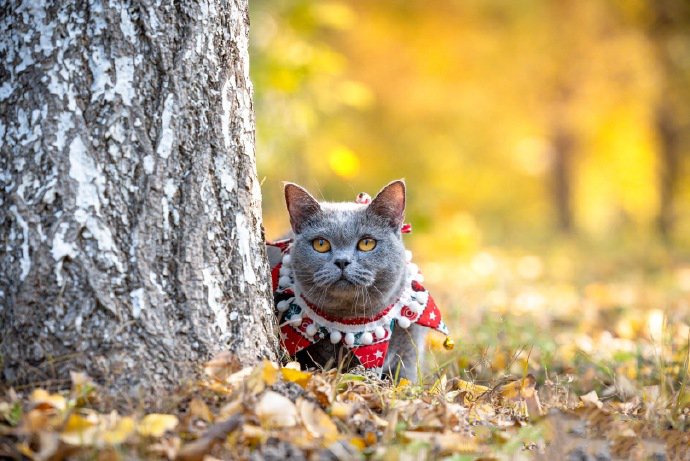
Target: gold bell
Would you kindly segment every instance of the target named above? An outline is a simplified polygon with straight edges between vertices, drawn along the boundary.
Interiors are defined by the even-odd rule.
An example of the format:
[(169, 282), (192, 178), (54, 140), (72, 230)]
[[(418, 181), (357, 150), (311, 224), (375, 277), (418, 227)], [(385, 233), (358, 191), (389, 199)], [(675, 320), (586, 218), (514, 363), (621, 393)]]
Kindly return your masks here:
[(455, 345), (455, 342), (451, 337), (447, 336), (444, 341), (443, 343), (443, 347), (447, 350), (453, 350)]

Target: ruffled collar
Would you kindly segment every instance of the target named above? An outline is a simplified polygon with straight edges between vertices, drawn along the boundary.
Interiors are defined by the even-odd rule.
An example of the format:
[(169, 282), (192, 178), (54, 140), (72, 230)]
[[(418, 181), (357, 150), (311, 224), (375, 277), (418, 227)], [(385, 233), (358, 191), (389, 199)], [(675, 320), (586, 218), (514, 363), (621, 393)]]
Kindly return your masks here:
[(402, 291), (395, 302), (387, 306), (374, 316), (339, 318), (330, 315), (308, 301), (300, 291), (292, 273), (290, 247), (292, 239), (267, 243), (280, 249), (282, 253), (282, 261), (272, 269), (272, 276), (275, 305), (279, 321), (281, 342), (288, 353), (292, 355), (324, 339), (334, 344), (342, 343), (351, 350), (365, 368), (380, 369), (384, 364), (390, 339), (395, 327), (408, 328), (413, 324), (432, 328), (448, 336), (448, 331), (435, 302), (429, 293), (422, 285), (424, 279), (417, 266), (411, 261), (412, 256), (410, 252), (406, 251), (406, 281)]

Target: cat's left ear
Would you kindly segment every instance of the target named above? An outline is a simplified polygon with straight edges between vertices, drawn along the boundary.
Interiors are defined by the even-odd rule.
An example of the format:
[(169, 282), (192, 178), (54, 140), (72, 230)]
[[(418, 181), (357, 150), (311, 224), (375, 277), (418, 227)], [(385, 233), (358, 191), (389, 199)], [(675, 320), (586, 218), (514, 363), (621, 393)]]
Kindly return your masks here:
[(404, 218), (405, 204), (405, 184), (402, 179), (391, 182), (380, 191), (368, 207), (367, 212), (385, 218), (394, 229), (400, 229)]

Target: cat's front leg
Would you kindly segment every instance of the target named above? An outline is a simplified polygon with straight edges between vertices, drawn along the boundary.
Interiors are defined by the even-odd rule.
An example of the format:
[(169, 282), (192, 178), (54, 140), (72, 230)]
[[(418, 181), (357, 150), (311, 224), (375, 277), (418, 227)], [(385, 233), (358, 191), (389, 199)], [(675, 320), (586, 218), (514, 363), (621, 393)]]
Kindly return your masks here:
[(396, 326), (392, 334), (387, 355), (383, 369), (383, 373), (393, 378), (399, 379), (404, 378), (413, 383), (417, 383), (418, 378), (423, 369), (424, 353), (424, 349), (428, 328), (413, 324), (409, 328), (405, 329)]

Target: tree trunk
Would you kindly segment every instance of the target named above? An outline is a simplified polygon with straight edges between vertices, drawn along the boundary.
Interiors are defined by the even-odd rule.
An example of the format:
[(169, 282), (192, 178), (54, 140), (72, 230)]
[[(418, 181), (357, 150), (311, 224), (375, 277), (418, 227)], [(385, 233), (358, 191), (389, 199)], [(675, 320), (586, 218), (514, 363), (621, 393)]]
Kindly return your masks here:
[(574, 151), (574, 138), (571, 132), (564, 126), (557, 124), (554, 130), (552, 143), (553, 147), (552, 174), (552, 192), (554, 207), (557, 218), (558, 230), (564, 233), (571, 233), (573, 230), (573, 225), (571, 201), (572, 159)]
[(4, 250), (0, 255), (0, 319), (2, 366), (6, 384), (49, 381), (61, 384), (72, 370), (84, 370), (117, 393), (137, 396), (173, 386), (193, 376), (201, 363), (219, 350), (231, 350), (245, 363), (275, 355), (276, 346), (260, 215), (260, 189), (255, 170), (252, 92), (248, 71), (248, 17), (246, 0), (129, 1), (18, 2), (1, 0), (0, 69), (0, 157), (1, 167), (0, 226)]
[(657, 218), (657, 226), (660, 234), (665, 242), (671, 243), (673, 235), (673, 229), (675, 221), (675, 197), (678, 184), (681, 161), (681, 146), (679, 140), (679, 131), (676, 126), (676, 121), (671, 113), (671, 109), (668, 103), (660, 103), (656, 113), (656, 127), (660, 143), (659, 189), (659, 210)]

